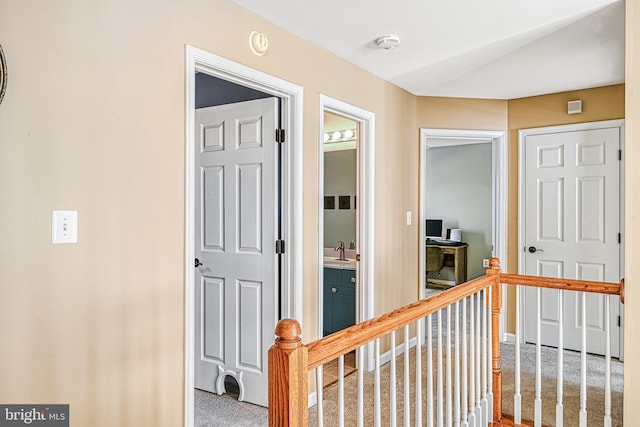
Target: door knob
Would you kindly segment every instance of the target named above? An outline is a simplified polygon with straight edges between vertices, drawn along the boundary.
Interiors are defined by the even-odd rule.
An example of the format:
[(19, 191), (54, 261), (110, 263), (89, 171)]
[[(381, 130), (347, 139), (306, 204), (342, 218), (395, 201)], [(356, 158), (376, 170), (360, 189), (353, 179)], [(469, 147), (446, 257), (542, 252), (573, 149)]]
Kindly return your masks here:
[(333, 287), (331, 289), (332, 293), (336, 293), (337, 292), (337, 288)]
[(541, 252), (545, 252), (541, 249), (537, 249), (536, 247), (532, 246), (531, 245), (528, 249), (528, 252), (532, 253)]
[(202, 265), (203, 265), (198, 258), (195, 258), (195, 266), (196, 268)]

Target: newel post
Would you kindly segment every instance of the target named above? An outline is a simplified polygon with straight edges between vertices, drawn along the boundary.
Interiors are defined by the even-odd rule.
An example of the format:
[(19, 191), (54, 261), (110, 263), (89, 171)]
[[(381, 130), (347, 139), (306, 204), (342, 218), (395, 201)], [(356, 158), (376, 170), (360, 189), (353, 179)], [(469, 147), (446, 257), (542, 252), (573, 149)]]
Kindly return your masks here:
[(492, 286), (492, 305), (491, 310), (492, 332), (492, 364), (493, 386), (493, 419), (495, 424), (502, 425), (502, 374), (500, 364), (501, 353), (500, 352), (500, 313), (502, 309), (502, 286), (500, 280), (500, 272), (501, 274), (500, 261), (498, 258), (491, 258), (486, 274), (491, 277), (494, 276), (496, 279)]
[(268, 376), (269, 383), (268, 388), (268, 415), (270, 427), (296, 427), (308, 426), (308, 352), (307, 347), (303, 345), (300, 337), (301, 328), (298, 322), (292, 319), (283, 319), (278, 322), (275, 332), (276, 336), (275, 342), (268, 354), (268, 363), (269, 367)]

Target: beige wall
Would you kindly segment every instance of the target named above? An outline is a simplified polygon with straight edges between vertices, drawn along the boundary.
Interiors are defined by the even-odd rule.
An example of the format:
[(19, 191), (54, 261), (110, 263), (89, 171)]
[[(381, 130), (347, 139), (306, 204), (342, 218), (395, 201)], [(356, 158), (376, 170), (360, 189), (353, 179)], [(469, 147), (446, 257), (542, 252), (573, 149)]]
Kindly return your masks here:
[(634, 386), (640, 383), (640, 331), (637, 327), (640, 323), (640, 292), (635, 290), (636, 282), (640, 276), (640, 269), (637, 260), (640, 255), (640, 222), (638, 216), (640, 209), (640, 200), (638, 188), (640, 184), (640, 147), (637, 143), (640, 139), (640, 4), (636, 1), (626, 1), (626, 122), (625, 192), (626, 201), (625, 212), (625, 249), (627, 261), (625, 267), (626, 294), (625, 301), (625, 332), (624, 343), (625, 347), (624, 396), (624, 425), (630, 427), (640, 425), (640, 414), (635, 406), (640, 400), (640, 387)]
[[(508, 101), (509, 148), (508, 153), (509, 160), (508, 183), (508, 261), (507, 269), (511, 272), (518, 272), (518, 171), (519, 156), (518, 151), (518, 131), (524, 129), (560, 125), (616, 119), (623, 119), (625, 115), (625, 86), (621, 84), (610, 86), (517, 99)], [(583, 103), (583, 114), (567, 115), (567, 101), (581, 99)], [(515, 331), (515, 310), (507, 309), (507, 331)], [(508, 307), (515, 307), (515, 294), (512, 289), (508, 289)]]
[[(68, 0), (57, 2), (0, 0), (0, 38), (10, 70), (8, 91), (0, 108), (0, 235), (3, 239), (0, 249), (0, 403), (42, 402), (71, 404), (72, 426), (172, 426), (181, 425), (183, 388), (184, 96), (184, 44), (189, 44), (304, 86), (304, 267), (304, 340), (316, 338), (318, 184), (317, 177), (318, 94), (323, 93), (376, 113), (376, 253), (375, 258), (376, 314), (416, 299), (418, 270), (418, 222), (404, 226), (405, 211), (418, 212), (419, 128), (510, 130), (510, 247), (517, 237), (516, 149), (516, 128), (570, 123), (561, 117), (568, 94), (511, 101), (434, 98), (417, 98), (280, 29), (226, 0), (193, 0), (187, 4), (170, 0), (91, 2)], [(635, 213), (640, 207), (631, 194), (640, 156), (631, 142), (638, 132), (631, 121), (640, 113), (638, 95), (639, 54), (630, 48), (640, 37), (639, 7), (628, 2), (627, 47), (627, 260), (635, 257), (634, 236), (640, 235)], [(623, 117), (621, 86), (581, 92), (586, 112), (577, 120), (584, 121)], [(50, 219), (53, 208), (79, 210), (79, 244), (55, 246), (50, 243)], [(630, 380), (637, 376), (635, 355), (640, 345), (631, 328), (626, 328), (625, 402), (638, 400)], [(257, 29), (269, 35), (270, 51), (263, 58), (252, 55), (246, 42), (250, 32)], [(636, 324), (632, 308), (634, 292), (627, 293), (627, 323)], [(634, 282), (634, 265), (629, 261), (626, 272), (628, 283)], [(626, 425), (640, 424), (628, 407)], [(510, 254), (509, 271), (517, 269), (516, 256)]]
[[(0, 229), (0, 269), (2, 280), (0, 291), (0, 403), (71, 403), (72, 426), (180, 426), (183, 414), (184, 175), (184, 44), (189, 44), (268, 73), (304, 87), (304, 321), (305, 341), (312, 340), (316, 331), (318, 183), (317, 178), (318, 97), (320, 92), (376, 113), (376, 313), (416, 300), (417, 224), (404, 226), (404, 211), (417, 211), (416, 106), (415, 97), (280, 29), (226, 0), (89, 2), (78, 0), (53, 2), (0, 0), (0, 39), (9, 64), (9, 87), (0, 109)], [(79, 243), (54, 247), (49, 240), (52, 209), (79, 210)], [(253, 56), (248, 47), (248, 34), (257, 29), (268, 35), (271, 49), (264, 57)]]

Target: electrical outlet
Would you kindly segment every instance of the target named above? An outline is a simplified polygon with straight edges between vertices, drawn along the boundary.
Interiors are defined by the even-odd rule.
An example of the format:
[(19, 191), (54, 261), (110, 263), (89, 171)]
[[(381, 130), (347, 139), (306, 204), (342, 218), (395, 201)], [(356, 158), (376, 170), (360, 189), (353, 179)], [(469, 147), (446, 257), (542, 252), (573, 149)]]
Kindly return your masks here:
[(489, 266), (489, 259), (483, 259), (482, 262), (482, 264), (484, 268), (488, 268)]

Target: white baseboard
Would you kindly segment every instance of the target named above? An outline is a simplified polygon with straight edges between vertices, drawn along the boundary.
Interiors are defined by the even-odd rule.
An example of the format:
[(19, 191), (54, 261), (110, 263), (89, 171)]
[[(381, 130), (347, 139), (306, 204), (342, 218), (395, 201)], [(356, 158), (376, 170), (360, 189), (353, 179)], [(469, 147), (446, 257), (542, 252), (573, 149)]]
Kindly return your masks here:
[[(381, 355), (380, 360), (380, 364), (383, 365), (386, 363), (390, 362), (391, 358), (391, 351), (389, 350)], [(405, 351), (405, 344), (403, 343), (397, 346), (396, 347), (396, 357), (404, 353)], [(409, 340), (409, 349), (414, 348), (416, 345), (416, 337), (414, 337)]]
[(509, 333), (505, 333), (504, 332), (502, 341), (505, 342), (510, 343), (514, 343), (516, 342), (515, 338), (515, 334)]
[(312, 407), (312, 406), (316, 405), (317, 401), (317, 392), (314, 391), (314, 392), (309, 393), (308, 398), (308, 408)]

